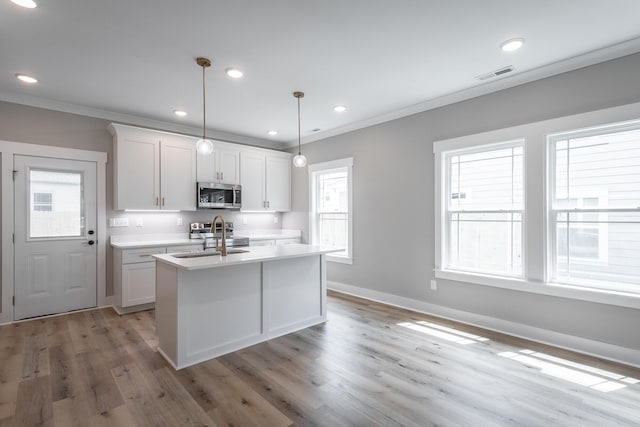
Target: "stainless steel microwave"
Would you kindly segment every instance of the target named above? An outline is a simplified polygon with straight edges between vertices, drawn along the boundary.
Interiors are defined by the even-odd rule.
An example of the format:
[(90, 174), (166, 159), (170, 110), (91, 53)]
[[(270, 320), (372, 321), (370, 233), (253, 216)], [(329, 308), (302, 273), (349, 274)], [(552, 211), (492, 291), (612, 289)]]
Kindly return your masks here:
[(197, 182), (197, 202), (198, 208), (231, 209), (241, 209), (241, 186), (239, 185), (205, 182)]

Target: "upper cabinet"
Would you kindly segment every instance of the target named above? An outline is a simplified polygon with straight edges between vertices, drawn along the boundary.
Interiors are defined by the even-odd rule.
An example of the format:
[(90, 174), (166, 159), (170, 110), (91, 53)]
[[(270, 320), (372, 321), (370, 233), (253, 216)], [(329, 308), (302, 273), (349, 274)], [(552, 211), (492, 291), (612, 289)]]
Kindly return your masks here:
[(285, 212), (291, 210), (291, 154), (285, 153), (247, 149), (241, 152), (241, 177), (240, 182), (242, 186), (242, 210), (273, 211)]
[(123, 125), (112, 124), (108, 127), (114, 138), (114, 175), (115, 179), (114, 192), (114, 210), (196, 210), (196, 161), (195, 138)]
[(240, 184), (240, 151), (235, 144), (214, 141), (214, 151), (208, 155), (197, 154), (197, 182), (218, 182), (228, 184)]
[(214, 151), (209, 155), (196, 154), (195, 143), (197, 138), (112, 123), (108, 128), (114, 138), (114, 210), (196, 210), (196, 182), (214, 182), (242, 185), (242, 209), (252, 211), (274, 211), (285, 212), (291, 210), (291, 154), (214, 140)]

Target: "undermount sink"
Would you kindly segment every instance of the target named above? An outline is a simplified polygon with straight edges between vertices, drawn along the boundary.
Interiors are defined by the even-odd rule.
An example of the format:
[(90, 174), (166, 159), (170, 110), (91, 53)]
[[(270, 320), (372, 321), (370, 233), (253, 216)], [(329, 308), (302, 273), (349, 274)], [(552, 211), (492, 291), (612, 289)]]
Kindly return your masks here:
[(175, 257), (176, 258), (195, 258), (211, 256), (218, 256), (222, 254), (219, 252), (194, 252), (192, 253), (184, 253), (172, 254), (171, 256)]
[[(180, 253), (170, 255), (176, 258), (196, 258), (212, 256), (220, 256), (221, 252), (216, 251), (214, 252), (200, 252)], [(250, 250), (239, 249), (227, 249), (227, 255), (233, 254), (246, 253)]]
[(249, 250), (237, 249), (228, 249), (227, 252), (227, 254), (232, 254), (245, 253), (249, 252)]

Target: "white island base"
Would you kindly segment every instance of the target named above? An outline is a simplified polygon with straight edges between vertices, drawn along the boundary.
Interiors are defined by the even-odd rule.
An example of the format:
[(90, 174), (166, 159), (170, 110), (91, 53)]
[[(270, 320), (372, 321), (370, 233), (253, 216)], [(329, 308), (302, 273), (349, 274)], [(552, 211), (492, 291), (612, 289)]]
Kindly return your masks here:
[(284, 256), (271, 253), (276, 249), (264, 248), (251, 248), (251, 254), (234, 254), (224, 258), (216, 256), (212, 263), (204, 259), (177, 260), (169, 255), (158, 255), (156, 270), (156, 324), (159, 341), (158, 350), (177, 370), (258, 343), (326, 321), (326, 251), (310, 251), (307, 245), (287, 245), (289, 255), (298, 246), (300, 253), (294, 256)]

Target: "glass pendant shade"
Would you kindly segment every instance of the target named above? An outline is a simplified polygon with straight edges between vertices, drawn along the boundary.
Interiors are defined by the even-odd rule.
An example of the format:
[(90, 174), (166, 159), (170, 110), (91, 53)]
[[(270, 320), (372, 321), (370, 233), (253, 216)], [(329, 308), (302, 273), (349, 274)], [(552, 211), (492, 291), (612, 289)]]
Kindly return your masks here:
[(307, 160), (305, 156), (301, 154), (297, 154), (299, 155), (294, 156), (293, 161), (293, 165), (298, 168), (305, 167), (307, 163)]
[(196, 149), (199, 154), (204, 155), (208, 155), (212, 153), (213, 151), (213, 144), (211, 140), (202, 138), (196, 142)]

